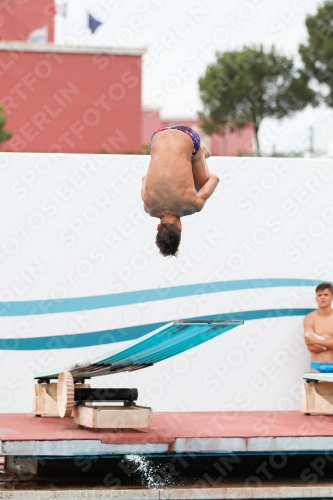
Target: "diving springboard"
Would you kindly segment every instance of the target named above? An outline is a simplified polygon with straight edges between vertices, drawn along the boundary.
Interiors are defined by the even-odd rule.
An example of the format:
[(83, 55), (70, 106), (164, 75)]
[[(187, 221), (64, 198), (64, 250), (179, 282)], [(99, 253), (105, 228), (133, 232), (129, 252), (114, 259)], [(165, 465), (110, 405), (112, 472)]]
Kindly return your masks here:
[(242, 320), (226, 320), (222, 321), (210, 320), (180, 320), (171, 322), (138, 339), (128, 342), (110, 352), (104, 354), (103, 356), (67, 367), (41, 372), (34, 374), (34, 379), (56, 379), (61, 372), (70, 372), (74, 378), (87, 378), (125, 371), (132, 371), (144, 368), (188, 350), (212, 339), (244, 323)]

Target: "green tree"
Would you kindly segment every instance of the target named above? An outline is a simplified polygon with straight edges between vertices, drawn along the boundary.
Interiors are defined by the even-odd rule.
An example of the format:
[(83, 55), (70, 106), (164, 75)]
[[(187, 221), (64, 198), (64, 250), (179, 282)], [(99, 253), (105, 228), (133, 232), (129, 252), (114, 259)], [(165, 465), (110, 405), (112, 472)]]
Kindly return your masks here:
[(4, 113), (4, 109), (3, 105), (0, 105), (0, 148), (1, 148), (2, 143), (11, 138), (13, 134), (12, 133), (11, 131), (5, 130), (4, 129), (7, 120)]
[(301, 44), (299, 48), (299, 52), (309, 76), (315, 78), (324, 88), (322, 95), (323, 100), (331, 107), (333, 107), (333, 1), (329, 0), (319, 7), (316, 14), (307, 16), (306, 21), (306, 25), (308, 33), (308, 37), (307, 44)]
[(205, 74), (199, 81), (200, 96), (204, 106), (204, 112), (199, 114), (202, 120), (203, 129), (209, 134), (216, 132), (224, 134), (228, 125), (233, 130), (244, 128), (250, 121), (254, 124), (257, 152), (260, 156), (260, 148), (258, 134), (262, 120), (267, 117), (280, 119), (301, 110), (309, 103), (313, 105), (317, 104), (315, 93), (308, 85), (309, 77), (305, 72), (295, 68), (293, 60), (283, 55), (278, 54), (274, 46), (267, 51), (261, 46), (245, 47), (241, 50), (225, 52), (216, 54), (216, 62), (208, 67)]

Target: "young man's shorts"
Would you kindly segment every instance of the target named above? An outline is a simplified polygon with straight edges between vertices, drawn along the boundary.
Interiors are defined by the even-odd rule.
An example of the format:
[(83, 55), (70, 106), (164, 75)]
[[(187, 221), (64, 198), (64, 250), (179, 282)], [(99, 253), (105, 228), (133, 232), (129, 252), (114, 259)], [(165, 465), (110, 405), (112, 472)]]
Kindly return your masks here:
[[(165, 130), (174, 129), (180, 130), (190, 136), (192, 140), (194, 148), (193, 147), (192, 157), (197, 153), (200, 147), (200, 138), (196, 132), (192, 129), (191, 128), (184, 125), (174, 125), (170, 126), (167, 126), (158, 128), (153, 134), (151, 138), (151, 141), (156, 134)], [(151, 145), (149, 145), (150, 150), (151, 149)]]

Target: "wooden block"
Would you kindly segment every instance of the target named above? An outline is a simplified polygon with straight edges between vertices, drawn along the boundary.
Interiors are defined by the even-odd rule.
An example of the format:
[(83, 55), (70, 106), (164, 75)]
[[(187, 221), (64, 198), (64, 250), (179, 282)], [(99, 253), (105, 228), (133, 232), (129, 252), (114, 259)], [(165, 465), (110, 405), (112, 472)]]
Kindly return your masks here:
[(301, 412), (308, 414), (318, 414), (333, 415), (333, 383), (327, 382), (311, 382), (307, 383), (304, 383), (302, 387), (302, 393)]
[(307, 406), (307, 387), (305, 386), (309, 385), (307, 383), (303, 383), (301, 389), (301, 412), (306, 414), (308, 413)]
[(74, 406), (74, 421), (80, 426), (99, 429), (102, 428), (122, 429), (129, 428), (146, 428), (151, 426), (152, 411), (151, 408), (138, 406)]
[(32, 412), (36, 415), (58, 415), (57, 398), (57, 383), (41, 384), (34, 384), (33, 397), (33, 408)]
[[(32, 413), (38, 416), (46, 415), (51, 416), (59, 416), (57, 401), (57, 382), (53, 382), (48, 384), (34, 384), (33, 393), (33, 402)], [(75, 384), (75, 388), (90, 388), (90, 384)]]

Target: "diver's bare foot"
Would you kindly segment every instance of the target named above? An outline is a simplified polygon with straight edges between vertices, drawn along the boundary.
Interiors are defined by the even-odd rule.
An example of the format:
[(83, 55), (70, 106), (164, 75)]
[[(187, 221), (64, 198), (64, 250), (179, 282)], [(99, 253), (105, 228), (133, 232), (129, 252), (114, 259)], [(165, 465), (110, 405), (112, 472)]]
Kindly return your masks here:
[(202, 146), (202, 150), (204, 154), (205, 159), (209, 158), (211, 156), (211, 152), (204, 146)]

